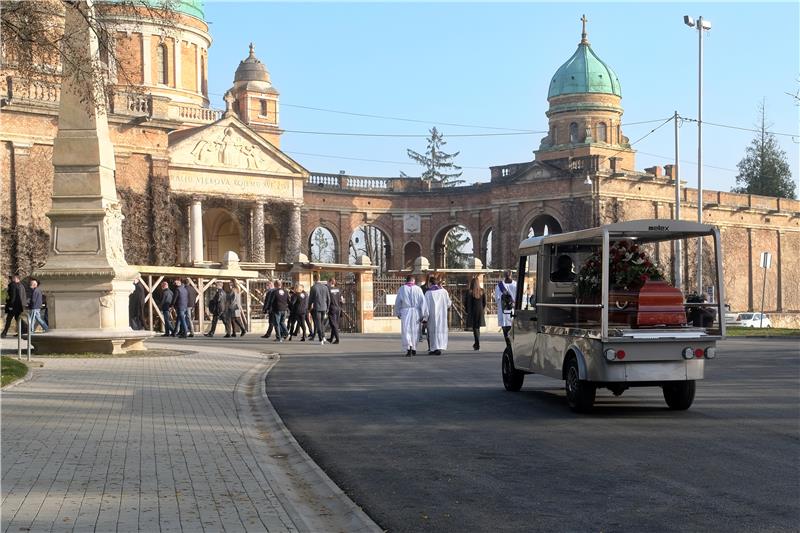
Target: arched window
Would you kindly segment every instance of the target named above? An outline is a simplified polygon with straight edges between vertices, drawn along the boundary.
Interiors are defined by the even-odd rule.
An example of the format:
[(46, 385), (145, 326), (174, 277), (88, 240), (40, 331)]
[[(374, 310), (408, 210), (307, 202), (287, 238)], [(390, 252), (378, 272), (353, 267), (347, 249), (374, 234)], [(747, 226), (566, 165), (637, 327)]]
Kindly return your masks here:
[(168, 49), (166, 45), (162, 43), (157, 47), (156, 59), (157, 79), (159, 84), (167, 85), (169, 80), (169, 68)]
[(600, 142), (604, 142), (604, 143), (608, 142), (607, 135), (607, 127), (605, 123), (601, 121), (598, 125), (598, 134), (597, 134), (599, 143)]
[(573, 122), (572, 122), (569, 127), (570, 143), (574, 144), (578, 142), (578, 127), (577, 123)]

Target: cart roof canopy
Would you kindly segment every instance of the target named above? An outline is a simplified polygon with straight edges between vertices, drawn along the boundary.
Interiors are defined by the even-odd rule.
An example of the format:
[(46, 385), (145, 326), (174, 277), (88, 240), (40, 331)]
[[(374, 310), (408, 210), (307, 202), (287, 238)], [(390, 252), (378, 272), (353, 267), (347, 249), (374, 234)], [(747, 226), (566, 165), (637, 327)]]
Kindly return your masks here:
[(573, 232), (564, 233), (528, 238), (521, 243), (519, 249), (523, 255), (545, 244), (579, 244), (602, 244), (603, 234), (608, 233), (610, 240), (629, 238), (634, 238), (639, 242), (643, 243), (712, 235), (717, 231), (716, 226), (694, 222), (663, 219), (644, 219), (606, 225)]

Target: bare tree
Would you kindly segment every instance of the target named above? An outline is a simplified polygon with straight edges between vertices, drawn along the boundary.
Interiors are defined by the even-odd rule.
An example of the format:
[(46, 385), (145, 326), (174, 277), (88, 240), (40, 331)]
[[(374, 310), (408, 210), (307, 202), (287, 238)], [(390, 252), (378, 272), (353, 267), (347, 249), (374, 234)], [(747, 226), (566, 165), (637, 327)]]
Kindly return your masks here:
[[(112, 83), (136, 90), (140, 83), (126, 61), (119, 61), (115, 44), (115, 26), (120, 18), (135, 26), (149, 21), (159, 27), (165, 36), (175, 34), (178, 0), (124, 0), (96, 3), (92, 0), (73, 1), (67, 0), (1, 0), (0, 5), (0, 33), (2, 37), (0, 52), (2, 74), (6, 76), (13, 73), (19, 80), (59, 83), (62, 72), (70, 72), (74, 77), (76, 90), (84, 103), (96, 107), (107, 100)], [(81, 61), (82, 53), (77, 53), (77, 46), (84, 46), (65, 32), (64, 23), (66, 10), (76, 10), (99, 40), (93, 61)]]

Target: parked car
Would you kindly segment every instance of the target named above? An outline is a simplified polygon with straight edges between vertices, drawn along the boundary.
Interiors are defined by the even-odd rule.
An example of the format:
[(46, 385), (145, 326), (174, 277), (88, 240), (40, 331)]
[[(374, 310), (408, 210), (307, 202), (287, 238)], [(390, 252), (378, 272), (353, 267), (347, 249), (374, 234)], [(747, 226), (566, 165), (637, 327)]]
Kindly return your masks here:
[(734, 321), (729, 325), (733, 326), (744, 327), (758, 328), (762, 327), (771, 329), (772, 325), (768, 315), (763, 314), (763, 321), (762, 318), (762, 313), (739, 313)]

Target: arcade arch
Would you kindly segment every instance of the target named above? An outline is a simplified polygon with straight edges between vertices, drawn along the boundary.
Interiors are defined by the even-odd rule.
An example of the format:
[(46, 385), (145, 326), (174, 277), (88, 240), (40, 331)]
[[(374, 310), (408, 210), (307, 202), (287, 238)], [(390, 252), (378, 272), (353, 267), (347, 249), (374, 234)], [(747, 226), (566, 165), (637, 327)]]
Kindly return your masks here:
[(562, 226), (553, 216), (545, 214), (536, 216), (532, 219), (525, 234), (524, 234), (522, 239), (537, 236), (541, 236), (560, 233), (563, 232)]
[(318, 226), (310, 233), (308, 241), (309, 256), (310, 262), (327, 263), (336, 263), (338, 255), (338, 246), (334, 234), (328, 229), (322, 226)]
[(241, 243), (241, 228), (238, 221), (228, 210), (221, 208), (212, 208), (205, 211), (203, 217), (204, 261), (221, 261), (226, 251), (234, 251), (241, 258), (243, 254)]
[(471, 232), (463, 225), (447, 225), (439, 231), (434, 239), (433, 246), (433, 250), (434, 264), (435, 268), (470, 268), (474, 255), (474, 245)]
[(378, 273), (386, 273), (391, 263), (391, 244), (387, 235), (379, 227), (372, 225), (360, 225), (353, 232), (350, 238), (348, 249), (348, 264), (356, 264), (364, 254), (369, 257), (373, 265), (378, 267)]

